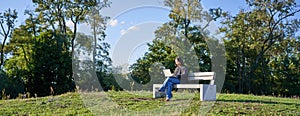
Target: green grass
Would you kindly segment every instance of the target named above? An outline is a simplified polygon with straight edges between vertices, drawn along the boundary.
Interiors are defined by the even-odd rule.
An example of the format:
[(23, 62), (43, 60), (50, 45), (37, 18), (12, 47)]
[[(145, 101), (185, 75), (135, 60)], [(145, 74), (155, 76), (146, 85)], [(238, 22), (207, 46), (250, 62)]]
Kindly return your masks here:
[(191, 93), (186, 91), (174, 92), (174, 98), (169, 102), (165, 102), (163, 98), (153, 99), (152, 96), (152, 92), (143, 91), (127, 92), (123, 91), (121, 92), (112, 91), (108, 92), (76, 93), (69, 93), (57, 96), (53, 96), (37, 98), (6, 100), (0, 100), (0, 115), (26, 115), (67, 115), (119, 115), (152, 115), (156, 114), (161, 115), (192, 115), (190, 116), (198, 115), (208, 110), (207, 115), (300, 115), (300, 98), (279, 98), (267, 96), (242, 95), (240, 94), (222, 94), (218, 95), (218, 100), (215, 102), (203, 102), (199, 101), (199, 93)]
[(82, 100), (80, 98), (79, 94), (75, 93), (68, 93), (63, 95), (57, 96), (52, 97), (54, 96), (36, 98), (24, 99), (4, 100), (0, 100), (0, 114), (1, 116), (12, 115), (22, 115), (20, 116), (29, 115), (52, 115), (56, 114), (61, 115), (67, 115), (88, 114), (92, 114), (83, 104)]

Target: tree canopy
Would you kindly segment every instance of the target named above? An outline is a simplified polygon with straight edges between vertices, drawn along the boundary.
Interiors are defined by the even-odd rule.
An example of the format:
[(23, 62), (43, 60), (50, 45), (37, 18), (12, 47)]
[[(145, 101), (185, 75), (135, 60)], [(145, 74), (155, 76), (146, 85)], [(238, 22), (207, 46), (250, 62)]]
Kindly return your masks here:
[[(106, 0), (102, 1), (88, 0), (31, 0), (36, 8), (25, 10), (24, 14), (28, 16), (23, 24), (16, 26), (19, 11), (8, 9), (0, 12), (0, 93), (0, 99), (7, 99), (9, 95), (13, 98), (18, 97), (18, 94), (26, 94), (31, 97), (38, 96), (56, 95), (71, 91), (79, 90), (92, 91), (134, 89), (139, 90), (150, 87), (154, 83), (162, 82), (162, 69), (175, 69), (174, 58), (178, 56), (183, 58), (190, 71), (213, 71), (217, 73), (216, 81), (224, 81), (220, 74), (226, 74), (225, 83), (219, 83), (216, 89), (231, 93), (248, 93), (265, 95), (288, 96), (300, 95), (300, 47), (300, 38), (299, 34), (300, 18), (294, 16), (300, 12), (299, 6), (295, 0), (246, 0), (247, 9), (240, 8), (238, 14), (232, 14), (221, 8), (212, 8), (205, 10), (201, 5), (201, 0), (164, 0), (164, 5), (170, 9), (168, 16), (170, 20), (164, 23), (154, 31), (155, 37), (152, 42), (147, 43), (148, 49), (134, 64), (130, 65), (130, 72), (122, 73), (121, 66), (113, 68), (111, 59), (109, 55), (110, 44), (105, 41), (107, 24), (110, 18), (102, 14), (101, 9), (110, 7), (111, 3)], [(91, 30), (90, 34), (77, 32), (80, 24), (88, 25)], [(216, 21), (220, 22), (218, 31), (214, 32), (209, 28)], [(223, 35), (221, 39), (216, 38), (217, 34)], [(74, 25), (69, 28), (68, 22)]]

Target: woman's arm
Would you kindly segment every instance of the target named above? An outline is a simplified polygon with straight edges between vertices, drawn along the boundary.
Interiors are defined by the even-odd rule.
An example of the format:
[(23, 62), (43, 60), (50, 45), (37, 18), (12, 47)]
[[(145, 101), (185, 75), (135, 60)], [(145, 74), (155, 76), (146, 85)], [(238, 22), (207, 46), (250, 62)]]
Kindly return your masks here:
[(180, 68), (178, 67), (176, 67), (174, 72), (172, 76), (175, 77), (180, 74), (179, 73)]

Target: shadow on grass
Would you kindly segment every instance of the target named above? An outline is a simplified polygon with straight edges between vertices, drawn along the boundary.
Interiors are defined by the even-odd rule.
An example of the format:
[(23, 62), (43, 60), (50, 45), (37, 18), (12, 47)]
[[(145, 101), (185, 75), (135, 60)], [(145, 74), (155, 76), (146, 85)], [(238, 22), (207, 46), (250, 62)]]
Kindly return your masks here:
[(299, 105), (300, 107), (300, 104), (298, 103), (290, 103), (279, 101), (280, 102), (273, 101), (269, 100), (271, 101), (263, 100), (228, 100), (220, 99), (222, 100), (218, 100), (216, 101), (229, 102), (235, 102), (250, 103), (256, 103), (271, 104), (279, 104), (290, 105), (294, 105), (298, 107)]

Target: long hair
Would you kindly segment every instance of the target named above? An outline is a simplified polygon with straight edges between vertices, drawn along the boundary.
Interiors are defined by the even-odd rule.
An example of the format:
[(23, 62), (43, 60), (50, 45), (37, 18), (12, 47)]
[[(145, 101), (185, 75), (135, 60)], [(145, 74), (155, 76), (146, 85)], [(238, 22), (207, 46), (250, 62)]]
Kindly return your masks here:
[(182, 65), (180, 66), (184, 66), (184, 62), (183, 62), (182, 58), (178, 57), (174, 58)]

